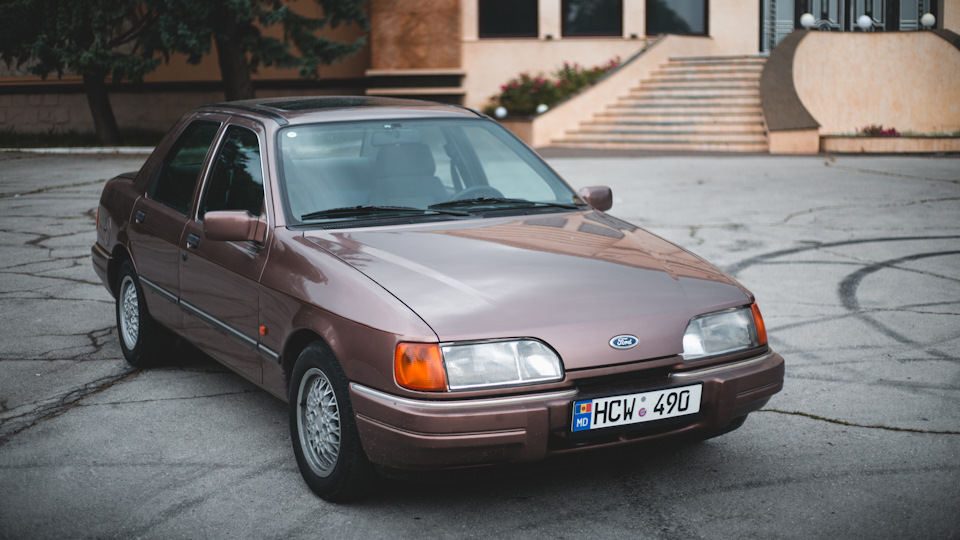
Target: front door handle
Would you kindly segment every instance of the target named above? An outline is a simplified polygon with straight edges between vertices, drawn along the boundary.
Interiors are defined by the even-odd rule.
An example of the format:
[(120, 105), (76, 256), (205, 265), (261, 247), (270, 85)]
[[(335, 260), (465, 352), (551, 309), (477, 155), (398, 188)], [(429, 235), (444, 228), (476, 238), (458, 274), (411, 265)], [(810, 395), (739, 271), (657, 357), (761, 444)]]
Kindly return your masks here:
[(136, 212), (134, 222), (135, 220), (135, 224), (141, 224), (145, 221), (146, 217), (146, 213), (145, 212), (141, 210)]
[(200, 242), (200, 238), (195, 234), (188, 234), (186, 238), (186, 247), (191, 250), (194, 250), (198, 248)]

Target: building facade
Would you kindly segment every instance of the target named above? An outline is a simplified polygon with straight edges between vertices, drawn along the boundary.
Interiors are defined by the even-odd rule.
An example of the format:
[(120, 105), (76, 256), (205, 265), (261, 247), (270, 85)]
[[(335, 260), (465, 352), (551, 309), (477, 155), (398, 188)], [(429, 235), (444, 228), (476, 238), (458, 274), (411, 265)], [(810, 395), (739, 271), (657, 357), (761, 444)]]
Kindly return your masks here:
[[(407, 96), (459, 103), (481, 109), (505, 82), (523, 72), (547, 74), (567, 62), (588, 66), (603, 64), (615, 58), (626, 60), (642, 52), (661, 34), (700, 36), (709, 41), (702, 51), (716, 56), (765, 55), (800, 24), (802, 14), (813, 14), (815, 29), (834, 31), (861, 31), (855, 22), (866, 14), (872, 22), (870, 31), (910, 31), (918, 29), (920, 17), (927, 12), (935, 16), (935, 27), (960, 31), (960, 0), (368, 0), (367, 6), (371, 27), (368, 33), (351, 26), (330, 32), (332, 37), (347, 40), (365, 37), (367, 45), (357, 54), (335, 65), (321, 67), (317, 79), (301, 79), (294, 71), (262, 67), (253, 77), (257, 96), (321, 94), (355, 94)], [(164, 131), (185, 110), (204, 103), (223, 101), (216, 58), (209, 56), (198, 65), (190, 65), (181, 57), (174, 57), (139, 83), (123, 82), (112, 86), (111, 99), (120, 127)], [(0, 127), (36, 132), (56, 130), (93, 131), (92, 123), (79, 77), (41, 80), (0, 65)], [(297, 0), (295, 8), (306, 13), (320, 9), (312, 0)]]

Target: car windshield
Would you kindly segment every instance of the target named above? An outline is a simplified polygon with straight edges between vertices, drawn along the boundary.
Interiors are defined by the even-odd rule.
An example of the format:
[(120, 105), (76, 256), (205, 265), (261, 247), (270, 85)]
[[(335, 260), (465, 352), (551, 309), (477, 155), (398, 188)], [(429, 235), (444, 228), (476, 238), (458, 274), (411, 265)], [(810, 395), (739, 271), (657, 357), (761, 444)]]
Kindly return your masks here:
[(292, 225), (322, 225), (329, 222), (380, 220), (401, 217), (405, 220), (465, 219), (493, 214), (559, 212), (584, 207), (584, 203), (536, 154), (520, 143), (497, 123), (487, 120), (436, 120), (432, 119), (301, 125), (287, 127), (278, 134), (285, 210)]

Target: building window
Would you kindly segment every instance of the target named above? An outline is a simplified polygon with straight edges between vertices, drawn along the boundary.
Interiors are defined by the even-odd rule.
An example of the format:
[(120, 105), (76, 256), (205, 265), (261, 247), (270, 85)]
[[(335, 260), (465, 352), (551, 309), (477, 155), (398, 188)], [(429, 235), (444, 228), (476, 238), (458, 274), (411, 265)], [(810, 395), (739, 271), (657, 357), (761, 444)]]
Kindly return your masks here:
[(538, 15), (537, 0), (478, 0), (479, 8), (479, 38), (533, 37), (538, 37)]
[(668, 33), (677, 34), (708, 35), (708, 5), (707, 0), (646, 0), (646, 34), (649, 36)]
[(562, 0), (562, 36), (622, 36), (623, 6), (622, 0)]

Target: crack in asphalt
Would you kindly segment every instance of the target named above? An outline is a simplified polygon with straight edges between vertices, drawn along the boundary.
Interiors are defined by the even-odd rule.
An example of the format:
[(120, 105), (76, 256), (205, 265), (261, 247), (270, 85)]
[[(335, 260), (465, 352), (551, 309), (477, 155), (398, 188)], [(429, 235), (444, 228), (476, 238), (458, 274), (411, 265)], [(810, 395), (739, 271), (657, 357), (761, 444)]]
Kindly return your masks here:
[(136, 369), (132, 369), (118, 374), (103, 377), (60, 395), (37, 404), (29, 411), (0, 421), (0, 446), (4, 445), (10, 439), (23, 431), (60, 415), (76, 406), (82, 399), (106, 390), (116, 384), (131, 379), (141, 372)]
[(941, 182), (955, 184), (960, 184), (960, 179), (948, 179), (904, 174), (863, 168), (840, 165), (827, 161), (824, 163), (826, 167), (872, 175), (876, 175), (897, 178), (902, 178), (920, 180)]
[(791, 213), (781, 221), (772, 225), (784, 225), (794, 218), (819, 212), (831, 210), (841, 210), (859, 208), (881, 209), (888, 208), (897, 208), (932, 203), (941, 202), (960, 201), (960, 197), (946, 197), (934, 199), (926, 199), (896, 203), (880, 204), (867, 204), (863, 203), (839, 205), (827, 205), (808, 209)]
[(835, 419), (800, 411), (787, 411), (767, 408), (763, 408), (756, 412), (764, 412), (803, 417), (819, 421), (850, 427), (881, 430), (885, 431), (940, 435), (960, 435), (960, 431), (944, 430), (927, 430), (915, 428), (905, 428), (875, 424), (870, 425), (866, 424), (862, 424)]
[(104, 183), (108, 180), (106, 179), (97, 179), (99, 180), (94, 180), (63, 185), (43, 187), (28, 191), (7, 193), (0, 193), (0, 200), (10, 198), (18, 198), (43, 193), (65, 189), (89, 186)]
[[(70, 334), (62, 334), (48, 333), (47, 336), (61, 338), (77, 338), (84, 337), (88, 340), (88, 344), (76, 344), (58, 348), (50, 349), (40, 352), (38, 357), (26, 358), (22, 356), (10, 357), (0, 356), (0, 362), (14, 362), (37, 361), (47, 362), (52, 361), (59, 361), (80, 362), (93, 359), (95, 355), (102, 352), (103, 348), (112, 342), (112, 336), (116, 328), (115, 324), (106, 327)], [(58, 354), (66, 351), (83, 350), (93, 347), (85, 352), (70, 353), (66, 355)]]
[(101, 284), (100, 283), (89, 280), (64, 276), (50, 276), (26, 272), (16, 272), (0, 271), (0, 274), (15, 275), (37, 278), (44, 279), (58, 280), (87, 285), (92, 285), (96, 286)]
[(161, 398), (129, 400), (125, 400), (106, 402), (100, 402), (88, 405), (84, 404), (78, 404), (78, 406), (85, 407), (97, 407), (107, 405), (139, 404), (163, 402), (196, 400), (220, 397), (258, 393), (263, 392), (258, 389), (243, 390), (200, 395), (198, 396), (189, 396)]

